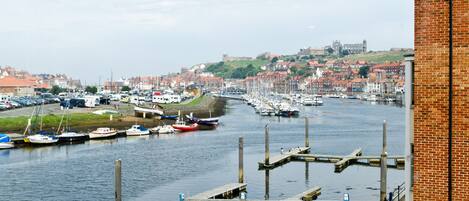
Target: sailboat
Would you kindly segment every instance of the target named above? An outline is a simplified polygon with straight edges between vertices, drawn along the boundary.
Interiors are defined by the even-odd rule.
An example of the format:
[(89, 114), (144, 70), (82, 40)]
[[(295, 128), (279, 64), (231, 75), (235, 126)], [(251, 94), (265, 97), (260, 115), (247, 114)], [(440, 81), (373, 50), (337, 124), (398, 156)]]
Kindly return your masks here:
[[(52, 133), (47, 132), (42, 130), (43, 118), (43, 111), (44, 103), (42, 103), (41, 108), (41, 112), (40, 127), (40, 131), (33, 135), (28, 135), (30, 136), (25, 137), (24, 141), (28, 143), (39, 145), (50, 145), (58, 142), (59, 139)], [(33, 128), (35, 128), (39, 114), (39, 109), (37, 106), (31, 115), (35, 117), (34, 125), (33, 123)], [(28, 130), (30, 134), (31, 133), (31, 123), (32, 122), (28, 121), (28, 125), (25, 131), (25, 134)]]
[[(82, 142), (90, 138), (89, 137), (87, 134), (79, 133), (78, 133), (71, 131), (70, 124), (69, 122), (71, 117), (70, 112), (68, 112), (66, 121), (66, 125), (65, 125), (63, 130), (61, 134), (57, 136), (59, 138), (59, 142)], [(59, 133), (63, 119), (65, 115), (64, 116), (63, 114), (62, 119), (57, 130), (57, 133)], [(70, 108), (65, 109), (68, 111), (69, 109)]]
[(11, 140), (9, 136), (5, 134), (0, 134), (0, 149), (6, 149), (13, 148), (14, 146), (13, 142), (11, 142)]

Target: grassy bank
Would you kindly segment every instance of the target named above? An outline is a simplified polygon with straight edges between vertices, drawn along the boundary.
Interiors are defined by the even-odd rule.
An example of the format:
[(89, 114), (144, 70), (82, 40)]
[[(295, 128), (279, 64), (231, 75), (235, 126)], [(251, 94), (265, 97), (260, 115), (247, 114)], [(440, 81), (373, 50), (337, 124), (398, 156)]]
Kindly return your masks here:
[[(14, 117), (0, 118), (0, 130), (5, 131), (14, 132), (23, 131), (27, 125), (29, 116), (21, 116), (19, 117)], [(109, 120), (109, 115), (100, 115), (85, 113), (75, 113), (71, 114), (71, 118), (69, 122), (71, 126), (80, 125), (93, 124), (102, 121)], [(60, 115), (48, 114), (50, 115), (45, 115), (42, 119), (43, 124), (43, 128), (48, 129), (57, 128), (62, 120), (62, 116)], [(33, 117), (32, 121), (33, 125), (35, 123), (39, 126), (41, 118), (34, 119)], [(63, 124), (66, 122), (64, 120)]]
[(200, 96), (187, 103), (175, 104), (162, 105), (165, 114), (178, 114), (178, 111), (181, 111), (182, 114), (186, 114), (193, 113), (197, 116), (201, 117), (205, 117), (209, 116), (210, 111), (213, 116), (218, 116), (223, 115), (224, 111), (223, 110), (225, 105), (225, 101), (216, 98), (211, 96)]

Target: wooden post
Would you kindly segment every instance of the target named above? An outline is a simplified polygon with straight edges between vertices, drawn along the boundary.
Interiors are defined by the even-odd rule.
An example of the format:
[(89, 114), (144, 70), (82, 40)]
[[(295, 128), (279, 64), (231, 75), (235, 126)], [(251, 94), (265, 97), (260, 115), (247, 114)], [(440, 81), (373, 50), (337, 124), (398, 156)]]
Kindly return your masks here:
[(305, 147), (309, 147), (309, 124), (308, 119), (309, 118), (305, 117)]
[(269, 165), (269, 156), (270, 158), (269, 149), (269, 132), (268, 125), (266, 125), (265, 128), (265, 159), (264, 163), (266, 167), (267, 166)]
[(267, 168), (265, 171), (265, 193), (264, 197), (267, 201), (268, 200), (270, 196), (269, 195), (269, 186), (270, 188), (269, 179), (270, 181), (269, 175), (269, 171)]
[(387, 156), (386, 133), (386, 121), (384, 121), (383, 124), (383, 141), (381, 157), (381, 165), (380, 192), (380, 201), (386, 201), (386, 197), (387, 177)]
[(121, 201), (122, 199), (122, 193), (121, 184), (122, 180), (121, 175), (122, 177), (121, 170), (121, 160), (119, 159), (115, 161), (115, 200), (117, 201)]
[(244, 183), (244, 177), (243, 160), (243, 137), (239, 137), (239, 173), (238, 182), (240, 183)]
[(146, 112), (143, 112), (143, 117), (145, 120), (146, 116)]

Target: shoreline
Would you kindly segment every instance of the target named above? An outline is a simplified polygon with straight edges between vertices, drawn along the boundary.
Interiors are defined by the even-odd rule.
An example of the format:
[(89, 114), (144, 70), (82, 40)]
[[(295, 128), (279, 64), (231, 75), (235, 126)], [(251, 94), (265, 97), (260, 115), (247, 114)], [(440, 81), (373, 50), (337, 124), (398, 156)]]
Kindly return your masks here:
[[(76, 132), (89, 132), (99, 127), (110, 127), (118, 129), (128, 128), (135, 124), (140, 124), (146, 127), (150, 128), (165, 124), (170, 124), (174, 122), (173, 120), (163, 120), (155, 118), (148, 118), (144, 119), (140, 117), (135, 117), (133, 110), (133, 105), (125, 104), (127, 105), (121, 105), (119, 110), (120, 114), (113, 115), (111, 122), (109, 114), (101, 115), (92, 114), (90, 108), (85, 108), (86, 113), (78, 113), (72, 112), (71, 115), (70, 125)], [(208, 96), (203, 96), (201, 101), (194, 105), (187, 106), (186, 104), (178, 105), (163, 106), (165, 115), (176, 114), (180, 111), (182, 116), (191, 113), (191, 112), (198, 117), (204, 118), (209, 116), (210, 110), (213, 117), (216, 117), (224, 115), (224, 109), (227, 101), (221, 99)], [(29, 116), (22, 116), (8, 117), (0, 118), (0, 133), (15, 133), (22, 134), (24, 131), (28, 121)], [(43, 130), (56, 131), (62, 116), (61, 114), (53, 113), (44, 116), (43, 122)], [(111, 106), (103, 106), (106, 108), (95, 108), (94, 111), (103, 109), (107, 109)]]

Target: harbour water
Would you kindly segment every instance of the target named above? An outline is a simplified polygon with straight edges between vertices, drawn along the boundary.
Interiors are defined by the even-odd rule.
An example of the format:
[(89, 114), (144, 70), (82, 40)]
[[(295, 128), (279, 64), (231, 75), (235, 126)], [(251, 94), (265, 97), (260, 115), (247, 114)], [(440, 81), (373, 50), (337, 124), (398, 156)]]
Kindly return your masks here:
[[(186, 197), (228, 183), (237, 182), (238, 144), (238, 137), (243, 136), (245, 144), (244, 152), (245, 180), (248, 184), (248, 198), (256, 198), (263, 199), (266, 193), (265, 172), (257, 170), (257, 162), (264, 158), (264, 140), (263, 129), (266, 123), (270, 128), (271, 155), (280, 154), (280, 148), (298, 147), (304, 144), (304, 118), (294, 118), (262, 117), (254, 113), (254, 109), (239, 101), (228, 101), (225, 115), (220, 118), (221, 124), (216, 130), (170, 135), (119, 138), (110, 140), (91, 141), (81, 144), (7, 150), (0, 150), (0, 200), (113, 200), (114, 159), (122, 159), (123, 189), (123, 200), (160, 200), (164, 201), (177, 200), (179, 193), (184, 193)], [(313, 153), (345, 155), (357, 148), (362, 147), (364, 155), (379, 155), (381, 151), (382, 133), (382, 120), (388, 120), (388, 155), (404, 155), (404, 108), (388, 105), (375, 105), (357, 100), (337, 99), (324, 99), (324, 107), (301, 107), (301, 116), (310, 116), (310, 143)], [(322, 186), (322, 193), (319, 198), (340, 200), (346, 191), (353, 200), (376, 200), (379, 196), (379, 167), (350, 166), (341, 173), (334, 173), (334, 164), (293, 162), (269, 171), (269, 181), (268, 192), (270, 199), (280, 199), (289, 197), (315, 186)], [(390, 190), (403, 182), (405, 173), (401, 170), (389, 169), (388, 174), (388, 189)]]

